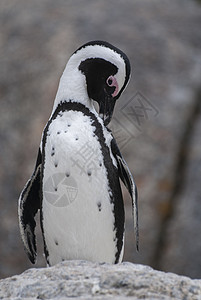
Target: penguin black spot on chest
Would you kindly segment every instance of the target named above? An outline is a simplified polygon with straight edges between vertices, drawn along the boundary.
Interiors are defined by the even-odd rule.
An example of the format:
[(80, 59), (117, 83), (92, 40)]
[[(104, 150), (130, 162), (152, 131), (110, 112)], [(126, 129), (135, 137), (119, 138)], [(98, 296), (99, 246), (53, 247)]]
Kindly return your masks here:
[(90, 170), (88, 170), (87, 173), (88, 176), (91, 176), (92, 175), (92, 171)]
[(51, 154), (51, 156), (54, 156), (55, 154), (55, 149), (56, 148), (52, 147)]
[(101, 212), (102, 208), (102, 206), (101, 202), (98, 202), (97, 204), (99, 212)]

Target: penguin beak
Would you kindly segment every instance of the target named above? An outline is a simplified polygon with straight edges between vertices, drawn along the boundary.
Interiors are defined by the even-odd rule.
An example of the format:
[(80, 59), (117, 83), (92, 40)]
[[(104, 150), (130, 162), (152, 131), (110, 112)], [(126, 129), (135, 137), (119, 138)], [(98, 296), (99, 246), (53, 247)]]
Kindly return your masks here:
[(110, 123), (114, 109), (115, 103), (115, 101), (113, 97), (106, 94), (104, 98), (101, 101), (99, 105), (99, 114), (100, 116), (103, 120), (105, 126), (106, 126)]

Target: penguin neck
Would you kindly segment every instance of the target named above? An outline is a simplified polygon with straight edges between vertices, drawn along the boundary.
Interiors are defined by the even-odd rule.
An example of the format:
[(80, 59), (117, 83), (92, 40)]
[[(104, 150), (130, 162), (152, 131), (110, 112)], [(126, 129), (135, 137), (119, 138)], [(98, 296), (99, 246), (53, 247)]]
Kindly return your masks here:
[(60, 79), (59, 85), (54, 104), (52, 113), (55, 111), (58, 106), (59, 105), (65, 102), (75, 102), (80, 103), (87, 107), (91, 111), (95, 113), (97, 113), (94, 107), (93, 102), (89, 97), (87, 92), (87, 88), (85, 75), (81, 73), (82, 72), (77, 69), (79, 68), (74, 68), (68, 63)]

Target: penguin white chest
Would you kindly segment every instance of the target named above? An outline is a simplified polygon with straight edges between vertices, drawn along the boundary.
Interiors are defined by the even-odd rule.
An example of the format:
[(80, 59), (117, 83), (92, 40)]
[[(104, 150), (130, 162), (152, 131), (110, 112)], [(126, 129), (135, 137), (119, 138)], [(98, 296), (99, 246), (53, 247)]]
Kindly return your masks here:
[(108, 184), (107, 171), (104, 165), (104, 161), (100, 143), (95, 133), (96, 128), (92, 125), (92, 120), (81, 112), (73, 111), (67, 111), (59, 113), (55, 119), (51, 122), (47, 131), (47, 135), (45, 145), (45, 157), (43, 175), (43, 186), (42, 220), (45, 243), (47, 248), (49, 263), (52, 265), (67, 259), (81, 259), (94, 261), (114, 263), (117, 250), (114, 212), (114, 206), (111, 202), (111, 191)]

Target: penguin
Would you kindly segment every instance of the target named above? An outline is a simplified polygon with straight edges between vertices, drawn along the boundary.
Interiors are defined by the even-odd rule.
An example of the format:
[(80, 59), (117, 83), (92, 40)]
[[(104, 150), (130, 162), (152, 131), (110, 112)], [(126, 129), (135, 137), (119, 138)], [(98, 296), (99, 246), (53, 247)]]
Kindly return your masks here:
[[(120, 178), (128, 190), (132, 201), (132, 208), (137, 251), (139, 242), (137, 194), (137, 189), (131, 173), (119, 149), (111, 131), (107, 126), (111, 120), (115, 104), (127, 85), (130, 77), (130, 65), (128, 57), (119, 49), (105, 41), (91, 41), (78, 48), (72, 55), (67, 63), (60, 80), (51, 115), (43, 131), (35, 167), (33, 174), (26, 184), (20, 195), (18, 209), (20, 231), (26, 254), (32, 263), (36, 262), (37, 252), (35, 230), (36, 225), (35, 216), (40, 210), (40, 222), (44, 245), (44, 252), (48, 267), (65, 260), (85, 260), (102, 263), (119, 263), (123, 260), (124, 245), (125, 217), (122, 193), (120, 183)], [(99, 108), (95, 109), (96, 102)]]

